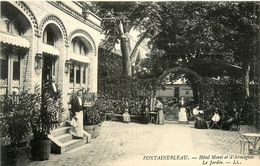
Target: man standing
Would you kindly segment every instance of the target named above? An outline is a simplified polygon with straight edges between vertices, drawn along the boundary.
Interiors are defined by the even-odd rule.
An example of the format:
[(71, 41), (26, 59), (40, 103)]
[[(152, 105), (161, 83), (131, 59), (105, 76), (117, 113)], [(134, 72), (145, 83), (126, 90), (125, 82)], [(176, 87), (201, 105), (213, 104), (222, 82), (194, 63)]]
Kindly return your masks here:
[(70, 132), (73, 136), (73, 138), (83, 138), (83, 107), (84, 101), (82, 99), (82, 91), (80, 90), (78, 90), (76, 96), (72, 97), (71, 105), (71, 109), (73, 117), (73, 121), (75, 121), (75, 125), (74, 123), (73, 127)]
[(58, 89), (56, 81), (55, 76), (52, 76), (52, 80), (51, 78), (50, 82), (47, 83), (47, 89), (46, 89), (48, 94), (49, 93), (50, 93), (50, 97), (54, 99), (55, 100), (56, 100), (58, 96), (57, 97), (58, 91)]

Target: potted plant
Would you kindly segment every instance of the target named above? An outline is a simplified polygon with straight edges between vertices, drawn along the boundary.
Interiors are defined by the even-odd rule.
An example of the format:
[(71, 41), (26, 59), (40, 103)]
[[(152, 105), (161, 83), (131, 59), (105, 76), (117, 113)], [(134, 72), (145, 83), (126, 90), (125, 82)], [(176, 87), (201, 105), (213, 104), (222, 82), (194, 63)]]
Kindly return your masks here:
[(94, 105), (92, 105), (92, 107), (85, 108), (84, 113), (84, 130), (86, 130), (90, 135), (91, 133), (92, 138), (95, 138), (99, 136), (100, 134), (101, 124), (104, 120), (105, 115), (104, 112), (104, 104), (101, 103), (104, 101), (102, 101), (99, 99), (95, 101)]
[(2, 152), (1, 155), (2, 165), (27, 165), (29, 160), (30, 148), (29, 144), (31, 129), (30, 123), (30, 119), (32, 114), (35, 110), (39, 110), (40, 106), (40, 97), (35, 94), (31, 94), (25, 91), (19, 94), (7, 95), (1, 98), (2, 115), (1, 128), (2, 134), (2, 138), (5, 138), (7, 145), (1, 147)]
[(48, 160), (50, 155), (51, 149), (51, 141), (48, 137), (48, 136), (53, 129), (61, 122), (64, 109), (62, 104), (61, 97), (62, 93), (59, 89), (55, 94), (51, 92), (48, 88), (48, 84), (44, 84), (42, 88), (42, 93), (36, 93), (41, 96), (41, 105), (39, 110), (35, 110), (31, 119), (31, 123), (32, 131), (34, 136), (32, 141), (31, 142), (31, 147), (32, 159), (35, 160)]
[(84, 126), (84, 130), (90, 134), (93, 139), (94, 137), (93, 133), (94, 131), (94, 109), (93, 111), (92, 107), (86, 107), (88, 108), (84, 108), (84, 117), (83, 122)]

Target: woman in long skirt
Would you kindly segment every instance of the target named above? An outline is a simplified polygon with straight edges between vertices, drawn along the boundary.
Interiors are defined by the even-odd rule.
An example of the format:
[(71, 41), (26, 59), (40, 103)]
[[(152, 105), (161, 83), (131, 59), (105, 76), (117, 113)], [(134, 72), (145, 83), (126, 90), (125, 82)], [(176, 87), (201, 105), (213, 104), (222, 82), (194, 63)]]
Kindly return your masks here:
[(188, 123), (187, 116), (187, 112), (186, 114), (187, 111), (184, 104), (184, 98), (181, 99), (181, 104), (179, 114), (178, 116), (180, 124), (181, 123)]
[(164, 125), (163, 124), (165, 123), (165, 119), (163, 111), (163, 106), (161, 102), (162, 99), (159, 97), (157, 98), (156, 99), (156, 103), (155, 107), (157, 110), (157, 117), (156, 124)]
[(208, 127), (206, 122), (203, 117), (203, 114), (202, 113), (198, 113), (198, 116), (197, 114), (196, 119), (194, 127), (198, 129), (207, 129)]

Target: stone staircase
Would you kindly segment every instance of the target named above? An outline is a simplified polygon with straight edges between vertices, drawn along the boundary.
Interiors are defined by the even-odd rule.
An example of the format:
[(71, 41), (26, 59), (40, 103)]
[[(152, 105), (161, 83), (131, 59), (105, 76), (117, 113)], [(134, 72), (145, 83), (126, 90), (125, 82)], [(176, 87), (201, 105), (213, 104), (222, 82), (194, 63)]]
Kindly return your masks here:
[(89, 143), (91, 139), (91, 135), (84, 131), (84, 135), (83, 139), (73, 139), (73, 137), (69, 132), (71, 127), (67, 126), (65, 126), (56, 129), (52, 131), (50, 135), (47, 137), (52, 141), (52, 145), (51, 149), (52, 153), (61, 154), (84, 145), (84, 144)]

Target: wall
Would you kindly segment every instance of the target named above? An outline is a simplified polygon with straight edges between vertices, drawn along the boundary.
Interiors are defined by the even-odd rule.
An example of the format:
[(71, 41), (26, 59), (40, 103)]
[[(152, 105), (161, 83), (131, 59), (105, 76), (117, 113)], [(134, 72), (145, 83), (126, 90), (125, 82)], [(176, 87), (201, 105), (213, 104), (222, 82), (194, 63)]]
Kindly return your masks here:
[[(156, 96), (157, 94), (157, 96), (170, 97), (174, 97), (174, 93), (175, 87), (179, 87), (180, 91), (179, 89), (179, 97), (182, 97), (189, 98), (193, 97), (193, 92), (190, 86), (185, 84), (176, 84), (172, 85), (166, 85), (165, 88), (167, 89), (163, 90), (161, 89), (157, 90)], [(186, 91), (188, 91), (188, 94), (186, 94)]]

